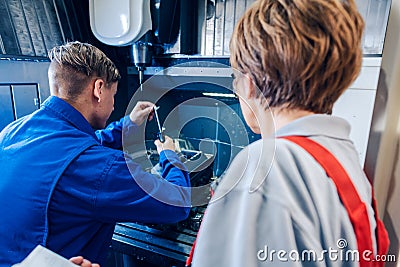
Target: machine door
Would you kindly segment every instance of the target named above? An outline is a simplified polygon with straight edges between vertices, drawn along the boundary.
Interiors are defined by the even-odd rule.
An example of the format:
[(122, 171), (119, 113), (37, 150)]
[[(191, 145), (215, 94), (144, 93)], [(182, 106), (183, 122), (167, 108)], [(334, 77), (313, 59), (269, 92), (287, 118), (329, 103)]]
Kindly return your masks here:
[(40, 102), (38, 84), (34, 83), (26, 83), (22, 84), (0, 84), (0, 131), (7, 125), (13, 121), (31, 113), (39, 108)]
[(10, 86), (6, 85), (0, 85), (0, 131), (7, 125), (13, 121), (15, 119), (14, 116)]
[(15, 120), (29, 114), (39, 108), (39, 98), (37, 86), (36, 84), (26, 84), (22, 85), (11, 85), (13, 99)]

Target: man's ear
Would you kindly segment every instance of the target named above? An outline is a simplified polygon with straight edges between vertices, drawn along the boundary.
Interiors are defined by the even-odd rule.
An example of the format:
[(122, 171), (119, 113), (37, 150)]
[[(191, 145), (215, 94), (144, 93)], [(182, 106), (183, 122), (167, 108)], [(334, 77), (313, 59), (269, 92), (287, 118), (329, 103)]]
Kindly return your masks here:
[(100, 103), (102, 98), (102, 91), (105, 85), (104, 81), (101, 79), (96, 79), (94, 82), (93, 95), (97, 101), (98, 102)]

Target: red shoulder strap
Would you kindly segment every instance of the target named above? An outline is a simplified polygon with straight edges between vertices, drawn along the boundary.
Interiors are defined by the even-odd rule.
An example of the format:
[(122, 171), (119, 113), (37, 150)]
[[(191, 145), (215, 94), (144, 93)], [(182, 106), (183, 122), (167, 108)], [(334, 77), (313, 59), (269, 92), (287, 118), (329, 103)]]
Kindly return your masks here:
[[(353, 183), (345, 170), (338, 160), (324, 147), (312, 140), (303, 136), (286, 136), (282, 138), (292, 141), (304, 149), (323, 167), (327, 174), (334, 182), (341, 200), (348, 213), (356, 235), (360, 261), (360, 266), (383, 266), (384, 262), (373, 262), (374, 257), (369, 219), (366, 206), (362, 201)], [(386, 255), (389, 245), (389, 241), (387, 233), (382, 222), (377, 215), (376, 202), (373, 195), (373, 206), (377, 223), (376, 234), (378, 249), (378, 255)]]

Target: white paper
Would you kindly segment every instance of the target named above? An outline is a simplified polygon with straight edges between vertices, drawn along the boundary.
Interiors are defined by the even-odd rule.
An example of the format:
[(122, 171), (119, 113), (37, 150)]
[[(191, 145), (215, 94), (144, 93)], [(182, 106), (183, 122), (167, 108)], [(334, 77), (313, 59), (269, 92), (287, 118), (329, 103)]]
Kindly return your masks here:
[(68, 260), (48, 249), (40, 245), (38, 245), (21, 263), (13, 265), (12, 267), (55, 267), (53, 266), (62, 267), (76, 267), (78, 266), (74, 264)]

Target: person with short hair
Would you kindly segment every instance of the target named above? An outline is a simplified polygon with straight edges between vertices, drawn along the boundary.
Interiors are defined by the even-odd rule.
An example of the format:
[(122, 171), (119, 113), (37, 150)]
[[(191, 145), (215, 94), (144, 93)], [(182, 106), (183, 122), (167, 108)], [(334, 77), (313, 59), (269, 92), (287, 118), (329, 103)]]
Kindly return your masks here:
[[(361, 45), (364, 22), (353, 0), (257, 0), (243, 15), (236, 26), (230, 42), (230, 60), (235, 76), (233, 86), (246, 122), (253, 132), (261, 135), (261, 139), (249, 145), (237, 155), (223, 176), (207, 209), (198, 236), (193, 258), (193, 267), (210, 266), (250, 267), (255, 266), (360, 266), (370, 266), (374, 255), (387, 252), (388, 243), (387, 234), (374, 208), (372, 188), (360, 164), (358, 154), (349, 136), (350, 124), (343, 119), (331, 115), (333, 105), (359, 74), (362, 61), (362, 50)], [(358, 249), (360, 259), (344, 258)], [(336, 184), (336, 178), (342, 175), (346, 182)], [(336, 250), (336, 260), (330, 257), (332, 250)], [(358, 204), (356, 212), (351, 208), (354, 203)], [(368, 252), (368, 258), (363, 258), (363, 252)]]
[(114, 63), (101, 51), (93, 45), (79, 42), (71, 42), (54, 48), (49, 52), (50, 64), (48, 73), (51, 96), (41, 105), (40, 109), (8, 125), (0, 134), (0, 167), (1, 171), (0, 188), (0, 266), (10, 266), (26, 257), (31, 250), (39, 244), (67, 258), (82, 256), (71, 260), (83, 266), (95, 262), (104, 265), (112, 238), (116, 222), (173, 223), (187, 218), (190, 210), (190, 179), (187, 171), (175, 153), (172, 139), (167, 136), (164, 144), (156, 139), (155, 144), (159, 153), (163, 179), (146, 172), (126, 154), (121, 150), (123, 137), (139, 134), (139, 127), (151, 116), (155, 104), (145, 101), (138, 102), (129, 115), (103, 129), (114, 107), (114, 100), (120, 75)]

